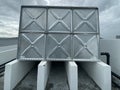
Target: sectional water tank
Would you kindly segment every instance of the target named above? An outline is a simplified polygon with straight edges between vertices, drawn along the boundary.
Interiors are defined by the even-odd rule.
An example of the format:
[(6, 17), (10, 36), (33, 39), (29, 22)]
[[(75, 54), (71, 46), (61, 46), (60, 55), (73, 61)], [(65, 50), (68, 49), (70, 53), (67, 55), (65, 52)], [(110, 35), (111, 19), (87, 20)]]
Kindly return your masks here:
[(18, 51), (17, 58), (20, 60), (28, 60), (33, 61), (38, 60), (57, 61), (98, 61), (99, 55), (99, 21), (98, 8), (94, 7), (77, 7), (49, 6), (23, 6), (22, 5), (21, 10), (20, 20), (19, 33)]

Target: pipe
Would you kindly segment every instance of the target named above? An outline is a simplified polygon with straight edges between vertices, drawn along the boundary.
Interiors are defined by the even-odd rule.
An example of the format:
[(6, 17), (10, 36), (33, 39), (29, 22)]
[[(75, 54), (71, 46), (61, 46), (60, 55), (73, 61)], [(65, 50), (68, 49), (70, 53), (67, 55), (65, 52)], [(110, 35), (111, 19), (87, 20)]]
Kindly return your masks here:
[(119, 79), (120, 81), (120, 76), (113, 72), (112, 71), (112, 75)]
[(101, 55), (106, 55), (107, 59), (107, 64), (110, 65), (110, 54), (107, 52), (101, 52)]
[[(106, 55), (107, 60), (107, 64), (110, 65), (110, 54), (107, 52), (101, 52), (101, 55)], [(114, 76), (120, 80), (120, 76), (113, 72), (111, 72), (113, 76)], [(120, 84), (119, 86), (116, 82), (112, 81), (113, 84), (119, 88), (120, 88)]]
[(6, 64), (16, 59), (17, 58), (11, 60), (7, 62), (5, 62), (5, 63), (0, 65), (0, 77), (2, 77), (4, 75), (5, 67)]
[(113, 84), (119, 88), (120, 88), (120, 84), (119, 86), (116, 82), (112, 82)]
[(11, 60), (2, 64), (0, 64), (0, 67), (6, 66), (4, 65), (6, 64), (16, 59), (17, 58), (15, 58)]

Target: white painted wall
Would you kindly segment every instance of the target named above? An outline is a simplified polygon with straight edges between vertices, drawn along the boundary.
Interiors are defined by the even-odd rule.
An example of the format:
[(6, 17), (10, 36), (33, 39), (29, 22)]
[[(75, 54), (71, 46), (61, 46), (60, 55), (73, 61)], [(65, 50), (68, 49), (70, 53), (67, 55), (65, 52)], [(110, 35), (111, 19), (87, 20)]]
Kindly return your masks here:
[(8, 46), (0, 47), (0, 65), (5, 63), (11, 60), (16, 58), (17, 50), (17, 45), (10, 45), (12, 46)]
[[(107, 40), (103, 40), (105, 39), (101, 40), (100, 41), (100, 51), (103, 52), (109, 52), (110, 54), (110, 63), (112, 71), (119, 75), (120, 75), (120, 40), (119, 39)], [(100, 58), (105, 61), (105, 57)]]

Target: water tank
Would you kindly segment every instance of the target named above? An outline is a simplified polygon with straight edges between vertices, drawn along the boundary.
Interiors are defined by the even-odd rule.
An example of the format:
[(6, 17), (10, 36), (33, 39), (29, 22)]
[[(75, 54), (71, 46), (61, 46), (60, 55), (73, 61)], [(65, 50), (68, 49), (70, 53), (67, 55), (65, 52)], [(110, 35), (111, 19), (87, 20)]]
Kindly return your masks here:
[(57, 61), (98, 61), (99, 55), (99, 21), (98, 8), (94, 7), (79, 7), (51, 6), (22, 6), (21, 9), (20, 21), (19, 30), (18, 50), (17, 58), (20, 60), (30, 60), (34, 61), (38, 60)]

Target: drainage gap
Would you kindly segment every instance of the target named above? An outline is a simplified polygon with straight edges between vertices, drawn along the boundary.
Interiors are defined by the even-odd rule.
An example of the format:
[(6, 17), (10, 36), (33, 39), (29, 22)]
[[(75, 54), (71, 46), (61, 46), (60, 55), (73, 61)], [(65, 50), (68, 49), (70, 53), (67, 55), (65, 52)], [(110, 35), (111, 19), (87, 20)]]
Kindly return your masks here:
[(51, 66), (50, 75), (49, 73), (48, 83), (46, 87), (46, 90), (69, 90), (67, 81), (67, 77), (65, 69), (65, 63), (63, 62), (58, 62), (60, 63), (56, 62), (52, 62)]

